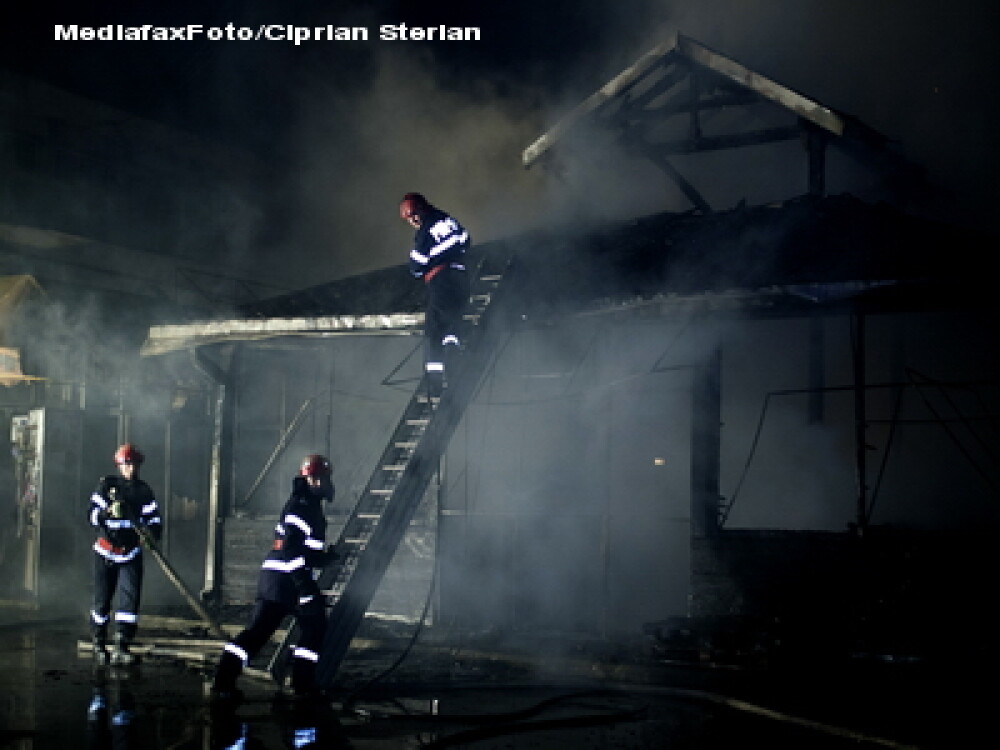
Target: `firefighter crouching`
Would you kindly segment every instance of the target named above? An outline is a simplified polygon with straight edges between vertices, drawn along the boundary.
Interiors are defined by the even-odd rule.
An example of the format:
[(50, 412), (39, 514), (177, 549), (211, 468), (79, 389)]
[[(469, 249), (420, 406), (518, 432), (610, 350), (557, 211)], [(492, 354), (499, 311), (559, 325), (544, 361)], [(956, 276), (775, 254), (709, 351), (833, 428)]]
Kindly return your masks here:
[[(113, 664), (128, 665), (136, 660), (129, 648), (137, 633), (143, 576), (143, 560), (140, 536), (135, 525), (144, 526), (157, 541), (163, 531), (158, 505), (151, 487), (138, 476), (144, 457), (135, 445), (126, 442), (115, 451), (114, 460), (120, 475), (108, 475), (102, 478), (91, 496), (88, 516), (91, 526), (100, 532), (93, 546), (93, 597), (90, 621), (95, 658), (102, 663), (110, 659)], [(116, 594), (114, 649), (108, 654), (108, 635), (112, 601)]]
[(293, 614), (299, 626), (299, 640), (292, 652), (291, 681), (296, 698), (312, 698), (320, 695), (316, 680), (316, 670), (326, 625), (324, 602), (314, 575), (314, 568), (322, 567), (335, 556), (332, 550), (325, 550), (326, 520), (322, 504), (323, 499), (332, 500), (334, 495), (330, 463), (324, 456), (313, 454), (305, 458), (292, 484), (292, 491), (280, 514), (271, 548), (263, 562), (259, 573), (255, 604), (248, 626), (225, 646), (216, 669), (211, 689), (211, 701), (218, 706), (238, 703), (242, 696), (235, 683), (245, 666), (265, 645), (287, 615)]

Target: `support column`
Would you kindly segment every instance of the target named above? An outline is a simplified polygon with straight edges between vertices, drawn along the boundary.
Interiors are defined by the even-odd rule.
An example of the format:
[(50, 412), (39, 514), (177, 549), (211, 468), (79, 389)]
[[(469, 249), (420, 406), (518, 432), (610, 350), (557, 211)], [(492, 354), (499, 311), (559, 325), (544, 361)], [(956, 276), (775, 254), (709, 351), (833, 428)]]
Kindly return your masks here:
[(721, 415), (721, 347), (718, 343), (713, 352), (694, 368), (692, 391), (691, 492), (691, 537), (713, 536), (719, 532), (720, 492)]
[(810, 195), (818, 197), (825, 195), (825, 177), (827, 136), (825, 132), (808, 121), (802, 120), (801, 123), (804, 133), (808, 158), (808, 190)]
[(857, 505), (856, 530), (859, 535), (863, 535), (867, 525), (868, 498), (867, 493), (867, 472), (866, 455), (867, 451), (866, 430), (867, 426), (866, 393), (866, 335), (865, 328), (866, 318), (863, 303), (858, 301), (852, 314), (853, 332), (852, 336), (855, 422), (855, 442), (857, 485)]
[(235, 367), (235, 354), (231, 359), (228, 370), (209, 360), (201, 350), (196, 349), (191, 352), (192, 361), (196, 368), (213, 381), (215, 388), (214, 419), (209, 484), (208, 532), (206, 551), (204, 584), (201, 594), (202, 599), (209, 602), (217, 601), (221, 594), (224, 528), (225, 517), (231, 512), (233, 504), (232, 495), (233, 454), (232, 449), (235, 414), (235, 400), (232, 393), (232, 374)]

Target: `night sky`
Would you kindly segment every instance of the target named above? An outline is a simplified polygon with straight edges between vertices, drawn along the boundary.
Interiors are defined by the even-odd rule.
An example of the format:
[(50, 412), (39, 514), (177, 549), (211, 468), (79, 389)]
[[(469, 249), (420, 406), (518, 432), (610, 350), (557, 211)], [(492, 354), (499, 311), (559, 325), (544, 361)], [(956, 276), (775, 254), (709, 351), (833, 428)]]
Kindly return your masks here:
[[(280, 4), (263, 0), (213, 2), (58, 2), (6, 4), (0, 40), (0, 65), (79, 94), (250, 152), (277, 168), (285, 202), (297, 212), (288, 244), (322, 250), (330, 261), (321, 273), (334, 277), (397, 263), (408, 233), (394, 218), (399, 194), (418, 189), (465, 219), (479, 239), (501, 236), (546, 222), (555, 188), (539, 170), (523, 170), (520, 152), (570, 108), (671, 33), (681, 32), (791, 87), (859, 119), (884, 134), (940, 188), (940, 213), (968, 224), (992, 227), (1000, 194), (995, 176), (1000, 160), (993, 140), (999, 105), (991, 94), (1000, 61), (997, 4), (985, 0), (845, 2), (841, 0), (656, 0), (513, 2), (494, 4), (298, 0)], [(263, 24), (366, 26), (373, 36), (358, 42), (210, 41), (205, 33), (193, 41), (54, 41), (55, 24), (197, 25), (225, 27), (228, 23), (253, 29)], [(376, 38), (379, 24), (480, 26), (482, 40), (465, 42), (382, 41)]]

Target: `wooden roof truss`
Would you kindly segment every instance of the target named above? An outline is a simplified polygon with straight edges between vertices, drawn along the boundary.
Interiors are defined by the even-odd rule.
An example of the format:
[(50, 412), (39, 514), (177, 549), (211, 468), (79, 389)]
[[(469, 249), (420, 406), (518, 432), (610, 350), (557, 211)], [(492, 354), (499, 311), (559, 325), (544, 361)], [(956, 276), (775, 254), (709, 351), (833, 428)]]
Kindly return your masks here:
[(830, 142), (867, 151), (884, 151), (887, 139), (853, 119), (772, 80), (680, 34), (675, 40), (660, 44), (591, 95), (522, 153), (525, 167), (541, 164), (561, 168), (555, 151), (572, 151), (572, 131), (586, 121), (610, 129), (629, 152), (643, 156), (662, 170), (696, 208), (707, 214), (712, 210), (704, 196), (672, 163), (675, 156), (801, 139), (808, 155), (808, 192), (821, 196), (825, 191), (825, 149)]

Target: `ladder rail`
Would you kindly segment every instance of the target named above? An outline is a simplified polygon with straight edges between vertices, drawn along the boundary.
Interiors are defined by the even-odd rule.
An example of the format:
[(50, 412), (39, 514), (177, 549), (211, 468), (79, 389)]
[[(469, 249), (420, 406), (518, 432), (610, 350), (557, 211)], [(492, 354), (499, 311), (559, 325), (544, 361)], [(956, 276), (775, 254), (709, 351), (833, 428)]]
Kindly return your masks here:
[[(471, 289), (464, 319), (472, 321), (465, 350), (451, 367), (455, 373), (440, 399), (427, 398), (428, 378), (424, 375), (406, 406), (362, 492), (341, 530), (335, 545), (339, 558), (319, 572), (317, 582), (328, 606), (328, 625), (318, 668), (318, 683), (329, 686), (402, 539), (434, 475), (447, 444), (476, 389), (492, 353), (488, 335), (496, 330), (490, 323), (501, 281), (508, 275), (514, 258), (504, 255), (500, 273), (483, 271), (491, 257), (483, 254), (473, 278), (485, 291)], [(266, 667), (279, 686), (285, 679), (292, 646), (298, 636), (298, 627), (294, 620)]]

